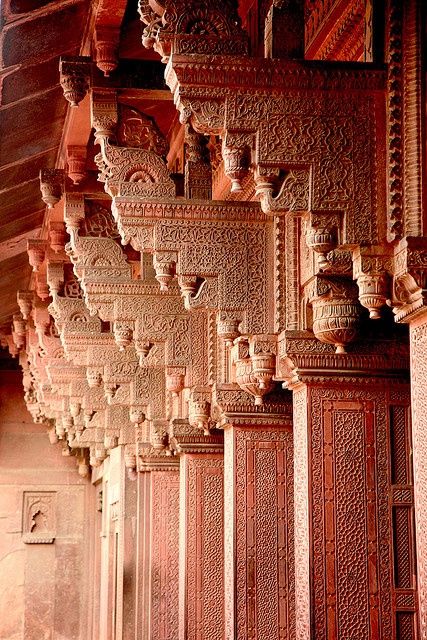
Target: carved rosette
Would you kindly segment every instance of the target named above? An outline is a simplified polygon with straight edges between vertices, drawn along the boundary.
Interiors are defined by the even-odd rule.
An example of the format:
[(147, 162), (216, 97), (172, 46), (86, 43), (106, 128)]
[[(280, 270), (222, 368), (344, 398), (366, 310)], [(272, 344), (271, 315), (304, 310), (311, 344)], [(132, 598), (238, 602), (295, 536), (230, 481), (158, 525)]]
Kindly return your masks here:
[(310, 301), (313, 308), (313, 332), (320, 341), (335, 345), (337, 353), (345, 353), (345, 346), (357, 339), (359, 333), (360, 313), (360, 308), (357, 298), (357, 291), (354, 285), (342, 279), (317, 276), (315, 280), (313, 296)]

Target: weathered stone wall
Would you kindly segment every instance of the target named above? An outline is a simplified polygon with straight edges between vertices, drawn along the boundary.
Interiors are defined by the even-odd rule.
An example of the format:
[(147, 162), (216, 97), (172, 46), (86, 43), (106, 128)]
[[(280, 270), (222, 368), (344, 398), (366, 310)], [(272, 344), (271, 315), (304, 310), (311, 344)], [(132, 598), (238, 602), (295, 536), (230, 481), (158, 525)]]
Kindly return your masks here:
[(20, 371), (0, 371), (0, 639), (5, 640), (84, 640), (90, 637), (89, 630), (88, 583), (90, 562), (89, 547), (91, 519), (94, 509), (90, 509), (92, 487), (89, 482), (78, 475), (74, 459), (62, 455), (60, 445), (50, 445), (44, 426), (34, 424), (24, 405)]

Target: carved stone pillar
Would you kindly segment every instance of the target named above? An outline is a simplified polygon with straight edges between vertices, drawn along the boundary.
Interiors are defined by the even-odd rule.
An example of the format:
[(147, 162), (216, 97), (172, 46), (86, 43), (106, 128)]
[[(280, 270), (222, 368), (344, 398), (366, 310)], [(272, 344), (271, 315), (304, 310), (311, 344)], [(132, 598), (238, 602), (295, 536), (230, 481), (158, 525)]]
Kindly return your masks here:
[(190, 426), (186, 420), (173, 420), (173, 431), (172, 444), (180, 455), (180, 582), (179, 605), (179, 640), (198, 640), (203, 637), (215, 640), (224, 640), (224, 509), (223, 486), (223, 436), (221, 432), (204, 436), (200, 431)]
[(179, 528), (179, 461), (174, 457), (166, 456), (164, 452), (149, 449), (142, 451), (143, 455), (139, 461), (139, 471), (145, 475), (143, 494), (140, 499), (140, 511), (138, 520), (140, 529), (140, 543), (143, 547), (139, 575), (139, 611), (138, 615), (139, 637), (145, 640), (175, 640), (178, 636), (178, 602)]
[(225, 416), (224, 435), (225, 553), (225, 640), (263, 639), (286, 640), (294, 637), (294, 587), (293, 532), (293, 477), (291, 417), (289, 413), (281, 416), (249, 414), (244, 416)]
[(426, 526), (427, 514), (427, 411), (425, 387), (427, 380), (427, 316), (423, 315), (410, 325), (411, 373), (413, 432), (412, 447), (413, 451), (415, 508), (415, 520), (417, 547), (418, 597), (421, 638), (423, 640), (427, 639), (427, 530)]
[[(409, 391), (405, 378), (403, 344), (367, 344), (363, 353), (342, 355), (323, 353), (322, 371), (315, 368), (316, 352), (309, 353), (309, 341), (290, 337), (281, 359), (288, 367), (288, 386), (293, 389), (295, 500), (295, 565), (296, 639), (303, 640), (318, 638), (364, 640), (385, 640), (391, 638), (415, 638), (415, 570), (413, 561), (414, 543), (411, 512), (413, 506), (409, 449), (410, 436)], [(357, 370), (369, 372), (361, 375)]]

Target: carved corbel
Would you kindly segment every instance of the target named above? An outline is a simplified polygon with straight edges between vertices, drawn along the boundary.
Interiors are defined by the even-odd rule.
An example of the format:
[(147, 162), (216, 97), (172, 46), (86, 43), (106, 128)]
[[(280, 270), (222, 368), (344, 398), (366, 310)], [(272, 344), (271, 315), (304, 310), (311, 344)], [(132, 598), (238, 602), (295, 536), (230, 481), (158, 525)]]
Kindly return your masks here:
[(38, 272), (41, 266), (44, 262), (46, 254), (47, 244), (45, 240), (39, 239), (29, 239), (27, 242), (27, 251), (30, 265), (32, 266), (34, 272)]
[(34, 295), (33, 291), (17, 291), (17, 299), (18, 305), (24, 319), (24, 320), (28, 320), (31, 313), (34, 301)]
[(311, 205), (310, 190), (310, 171), (307, 169), (291, 169), (287, 171), (280, 187), (277, 189), (278, 178), (281, 176), (279, 170), (261, 167), (258, 166), (256, 174), (256, 193), (260, 199), (262, 209), (264, 213), (275, 215), (283, 215), (287, 213), (296, 213), (301, 215), (309, 210)]
[(48, 207), (50, 209), (61, 200), (64, 189), (64, 173), (63, 169), (41, 169), (39, 174), (40, 184), (40, 188), (42, 195), (42, 199)]
[(118, 122), (118, 111), (117, 94), (116, 90), (111, 89), (97, 90), (92, 91), (91, 100), (91, 124), (95, 131), (95, 141), (101, 144), (108, 139), (115, 139), (116, 129)]
[(250, 147), (241, 140), (237, 139), (233, 136), (227, 135), (223, 142), (222, 149), (222, 154), (224, 165), (224, 172), (231, 182), (231, 192), (235, 193), (243, 190), (242, 183), (243, 179), (248, 175), (251, 162), (251, 154)]
[(390, 274), (393, 268), (393, 263), (392, 256), (384, 255), (384, 250), (381, 249), (376, 252), (371, 248), (360, 247), (353, 253), (353, 276), (357, 283), (359, 290), (359, 301), (361, 305), (369, 310), (371, 319), (378, 319), (382, 316), (380, 311), (390, 297)]
[(178, 258), (176, 252), (164, 251), (158, 251), (153, 254), (153, 264), (156, 275), (156, 280), (160, 283), (160, 292), (167, 292), (170, 283), (175, 276), (176, 269), (176, 265)]
[(263, 335), (259, 336), (242, 336), (236, 339), (232, 351), (232, 358), (234, 365), (235, 381), (241, 389), (254, 396), (254, 401), (256, 406), (262, 405), (264, 401), (264, 396), (272, 390), (274, 385), (273, 380), (276, 368), (276, 336), (272, 335)]
[(56, 297), (60, 291), (62, 286), (64, 283), (64, 267), (63, 262), (57, 261), (49, 261), (47, 265), (47, 282), (49, 287), (50, 293), (53, 299), (53, 304), (55, 304)]
[(19, 351), (25, 348), (26, 344), (26, 322), (20, 313), (15, 313), (17, 314), (13, 314), (13, 328), (12, 335), (14, 343), (16, 347)]
[(103, 26), (95, 28), (95, 59), (97, 67), (104, 73), (105, 77), (107, 77), (118, 67), (118, 51), (120, 32), (120, 28), (111, 26)]
[(212, 426), (211, 415), (211, 391), (207, 389), (200, 389), (196, 388), (192, 390), (189, 405), (189, 421), (190, 425), (198, 429), (202, 430), (205, 435), (208, 435)]
[(72, 245), (75, 238), (76, 232), (79, 230), (80, 224), (85, 218), (85, 207), (83, 194), (77, 193), (66, 193), (65, 197), (64, 214), (64, 219), (67, 232), (70, 236)]
[(65, 241), (65, 227), (63, 222), (59, 221), (49, 221), (49, 230), (50, 246), (54, 253), (59, 253), (64, 251)]
[(84, 57), (62, 57), (59, 64), (60, 76), (60, 83), (63, 89), (65, 99), (69, 102), (72, 107), (76, 107), (84, 98), (89, 89), (91, 77), (91, 65), (90, 58)]
[(132, 344), (133, 336), (133, 329), (134, 331), (133, 323), (124, 321), (117, 321), (113, 323), (113, 332), (116, 343), (122, 353), (126, 348)]
[(86, 370), (87, 381), (89, 388), (93, 388), (100, 387), (102, 383), (103, 377), (103, 366), (88, 366)]
[(68, 175), (75, 186), (79, 184), (86, 178), (86, 166), (87, 148), (83, 145), (68, 145), (66, 150), (67, 156)]
[(131, 423), (135, 425), (136, 428), (140, 428), (146, 419), (145, 410), (143, 406), (133, 405), (129, 409), (129, 418)]
[(327, 254), (338, 246), (339, 242), (339, 237), (341, 225), (341, 215), (335, 212), (324, 211), (326, 212), (310, 212), (309, 217), (309, 223), (307, 227), (306, 241), (309, 248), (313, 249), (318, 255), (318, 264), (320, 269), (328, 268), (329, 263)]
[(185, 383), (185, 374), (186, 372), (185, 367), (167, 367), (166, 372), (166, 390), (170, 392), (172, 396), (177, 397), (183, 391)]
[(392, 304), (396, 322), (409, 322), (415, 317), (425, 311), (427, 296), (427, 243), (425, 237), (405, 237), (395, 247)]
[(222, 338), (226, 347), (232, 347), (234, 341), (240, 334), (239, 327), (242, 319), (237, 317), (233, 312), (228, 312), (223, 310), (218, 312), (217, 317), (217, 332), (218, 336)]
[(358, 300), (357, 286), (353, 283), (344, 278), (320, 276), (316, 276), (313, 283), (313, 291), (310, 299), (313, 309), (313, 332), (320, 341), (335, 345), (337, 353), (345, 353), (345, 346), (357, 339), (359, 333), (360, 313), (361, 309)]

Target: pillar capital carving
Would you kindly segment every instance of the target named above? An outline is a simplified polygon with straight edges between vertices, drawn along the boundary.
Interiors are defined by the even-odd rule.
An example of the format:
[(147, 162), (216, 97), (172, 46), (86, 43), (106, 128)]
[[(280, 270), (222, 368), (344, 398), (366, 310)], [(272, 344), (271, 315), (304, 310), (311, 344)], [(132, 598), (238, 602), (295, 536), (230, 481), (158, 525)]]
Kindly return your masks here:
[(84, 99), (89, 89), (91, 77), (91, 62), (89, 57), (61, 57), (59, 66), (60, 74), (60, 83), (66, 99), (72, 107), (77, 107), (80, 102)]
[[(380, 380), (386, 376), (407, 379), (409, 364), (409, 350), (408, 345), (398, 333), (395, 337), (384, 339), (374, 335), (360, 343), (353, 345), (349, 345), (346, 354), (336, 353), (332, 344), (321, 342), (309, 331), (285, 331), (278, 335), (278, 351), (276, 379), (284, 381), (284, 386), (291, 389), (295, 388), (302, 382), (326, 382), (332, 379), (339, 382), (346, 380), (350, 382), (357, 378), (369, 384), (374, 380)], [(365, 372), (363, 379), (361, 372)]]

